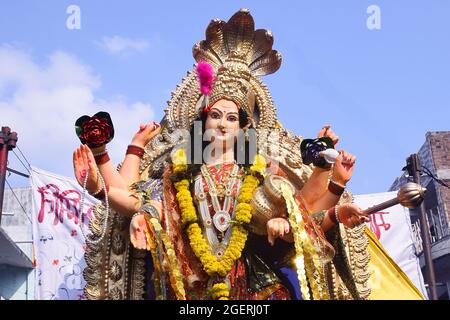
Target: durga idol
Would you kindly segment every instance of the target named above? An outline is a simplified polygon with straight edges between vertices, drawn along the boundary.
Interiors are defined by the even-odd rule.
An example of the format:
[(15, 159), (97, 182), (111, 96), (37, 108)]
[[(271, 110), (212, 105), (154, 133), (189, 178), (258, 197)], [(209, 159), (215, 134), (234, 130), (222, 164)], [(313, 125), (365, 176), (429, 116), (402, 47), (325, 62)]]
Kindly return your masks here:
[[(273, 36), (269, 31), (255, 28), (253, 19), (248, 10), (242, 9), (233, 15), (227, 22), (217, 19), (211, 21), (206, 30), (206, 39), (194, 45), (193, 54), (196, 63), (173, 92), (161, 124), (153, 122), (141, 126), (128, 147), (125, 158), (117, 171), (110, 160), (105, 146), (113, 137), (112, 121), (104, 112), (77, 122), (78, 132), (83, 144), (74, 153), (75, 176), (88, 192), (103, 201), (95, 208), (87, 241), (85, 279), (87, 283), (85, 293), (89, 299), (237, 299), (243, 300), (282, 299), (367, 299), (371, 296), (368, 239), (365, 224), (370, 218), (351, 202), (352, 195), (344, 188), (353, 175), (355, 156), (341, 149), (333, 165), (322, 161), (306, 164), (300, 150), (303, 138), (292, 133), (278, 121), (275, 106), (268, 89), (260, 77), (276, 72), (281, 64), (281, 54), (273, 49)], [(327, 142), (330, 149), (335, 149), (339, 139), (329, 126), (323, 126), (317, 138)]]

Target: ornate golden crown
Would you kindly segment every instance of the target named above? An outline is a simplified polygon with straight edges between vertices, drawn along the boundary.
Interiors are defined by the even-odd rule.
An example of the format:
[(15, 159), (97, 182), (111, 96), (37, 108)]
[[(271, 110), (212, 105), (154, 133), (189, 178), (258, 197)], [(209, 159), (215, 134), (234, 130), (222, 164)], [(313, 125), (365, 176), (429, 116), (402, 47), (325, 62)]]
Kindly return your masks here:
[[(217, 73), (209, 100), (209, 106), (224, 98), (234, 101), (238, 106), (246, 111), (249, 116), (253, 119), (255, 97), (260, 89), (260, 83), (256, 84), (259, 76), (270, 74), (278, 70), (281, 64), (281, 56), (276, 50), (272, 50), (273, 40), (271, 32), (263, 29), (259, 29), (255, 31), (253, 18), (248, 9), (241, 9), (230, 18), (228, 22), (217, 19), (212, 20), (206, 30), (206, 39), (195, 44), (193, 48), (193, 56), (197, 62), (209, 62)], [(263, 113), (272, 106), (260, 105)], [(271, 115), (273, 110), (268, 110)]]
[(249, 116), (253, 115), (253, 106), (250, 101), (251, 93), (251, 86), (249, 82), (251, 75), (246, 65), (237, 61), (227, 61), (224, 65), (219, 68), (218, 73), (214, 82), (209, 100), (209, 104), (210, 106), (219, 100), (225, 98), (233, 101), (241, 108), (246, 111)]

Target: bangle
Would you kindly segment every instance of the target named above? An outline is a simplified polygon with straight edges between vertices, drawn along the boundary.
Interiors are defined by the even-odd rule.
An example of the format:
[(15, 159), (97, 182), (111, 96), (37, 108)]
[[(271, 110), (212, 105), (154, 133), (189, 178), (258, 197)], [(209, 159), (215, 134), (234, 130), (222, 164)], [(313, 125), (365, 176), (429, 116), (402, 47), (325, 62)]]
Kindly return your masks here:
[(159, 213), (155, 206), (149, 203), (145, 203), (140, 209), (140, 212), (142, 212), (150, 214), (151, 217), (156, 218), (159, 220)]
[(313, 213), (312, 212), (311, 217), (319, 226), (322, 225), (323, 221), (324, 220), (326, 211), (324, 211), (326, 210), (315, 213)]
[(157, 208), (152, 205), (148, 203), (147, 203), (140, 208), (139, 211), (133, 214), (132, 219), (137, 216), (143, 214), (148, 214), (153, 217), (159, 219), (159, 214)]
[(103, 186), (101, 186), (99, 190), (92, 194), (91, 195), (97, 199), (100, 200), (104, 200), (106, 195), (109, 191), (109, 185), (105, 184), (106, 194), (105, 191), (103, 188)]
[(97, 195), (102, 191), (103, 187), (102, 184), (98, 189), (98, 190), (93, 193), (89, 193), (93, 196), (96, 196)]
[(337, 218), (336, 215), (336, 211), (335, 207), (333, 207), (329, 209), (328, 212), (330, 219), (334, 224), (338, 224), (339, 223)]
[(328, 211), (329, 216), (331, 220), (334, 224), (339, 224), (341, 223), (339, 218), (338, 207), (339, 206), (335, 206), (331, 208)]
[(135, 218), (135, 217), (140, 215), (145, 213), (141, 211), (134, 213), (131, 219)]
[(328, 186), (328, 190), (335, 195), (340, 196), (342, 195), (345, 190), (345, 186), (339, 184), (332, 180), (330, 180)]
[(95, 161), (97, 165), (101, 165), (111, 160), (106, 150), (105, 151), (99, 154), (95, 155), (94, 156)]
[(334, 207), (335, 215), (335, 216), (337, 223), (341, 223), (340, 219), (339, 218), (338, 206), (336, 206)]
[(132, 154), (138, 156), (140, 158), (142, 158), (145, 152), (144, 148), (137, 146), (133, 145), (129, 145), (127, 149), (126, 154)]
[(330, 182), (331, 182), (338, 186), (342, 188), (345, 188), (345, 184), (341, 184), (337, 182), (334, 180), (332, 179), (334, 178), (330, 178)]
[(93, 154), (94, 156), (95, 157), (103, 155), (107, 153), (109, 151), (105, 148), (103, 151)]

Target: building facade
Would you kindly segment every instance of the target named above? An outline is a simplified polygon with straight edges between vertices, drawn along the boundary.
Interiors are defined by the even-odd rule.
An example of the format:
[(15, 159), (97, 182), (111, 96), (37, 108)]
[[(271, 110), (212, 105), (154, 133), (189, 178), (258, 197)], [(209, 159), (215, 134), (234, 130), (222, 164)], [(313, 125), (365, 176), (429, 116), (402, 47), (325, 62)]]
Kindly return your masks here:
[(0, 230), (0, 299), (9, 300), (30, 300), (34, 299), (34, 271), (33, 261), (32, 228), (31, 218), (32, 216), (32, 196), (31, 187), (26, 188), (18, 188), (11, 190), (5, 190)]

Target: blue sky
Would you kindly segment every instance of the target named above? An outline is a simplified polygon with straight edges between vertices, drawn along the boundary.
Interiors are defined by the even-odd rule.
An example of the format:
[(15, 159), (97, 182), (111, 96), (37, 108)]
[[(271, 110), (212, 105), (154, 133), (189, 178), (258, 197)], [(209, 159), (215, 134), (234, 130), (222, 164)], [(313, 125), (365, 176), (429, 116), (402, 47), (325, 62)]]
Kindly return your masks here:
[[(73, 130), (73, 122), (84, 113), (93, 114), (101, 108), (111, 112), (118, 136), (110, 150), (116, 163), (121, 159), (129, 140), (140, 122), (160, 119), (171, 92), (194, 63), (191, 52), (193, 44), (203, 39), (206, 26), (215, 16), (227, 21), (240, 7), (249, 8), (255, 20), (256, 28), (270, 29), (275, 37), (274, 47), (284, 56), (282, 66), (276, 73), (263, 78), (270, 88), (281, 122), (295, 133), (307, 137), (315, 136), (323, 124), (330, 124), (341, 138), (339, 147), (357, 155), (357, 167), (349, 188), (356, 194), (386, 191), (405, 164), (406, 157), (417, 151), (423, 143), (427, 131), (450, 130), (450, 25), (448, 21), (450, 2), (442, 0), (422, 1), (231, 1), (55, 1), (1, 1), (0, 8), (0, 125), (7, 125), (19, 133), (19, 146), (33, 165), (64, 175), (72, 176), (71, 153), (78, 143)], [(73, 4), (79, 6), (81, 13), (81, 30), (70, 30), (66, 27), (67, 7)], [(369, 30), (366, 25), (368, 5), (378, 5), (381, 13), (381, 30)], [(16, 186), (29, 184), (26, 179), (10, 177), (9, 181)], [(23, 170), (14, 155), (10, 153), (10, 167)]]

